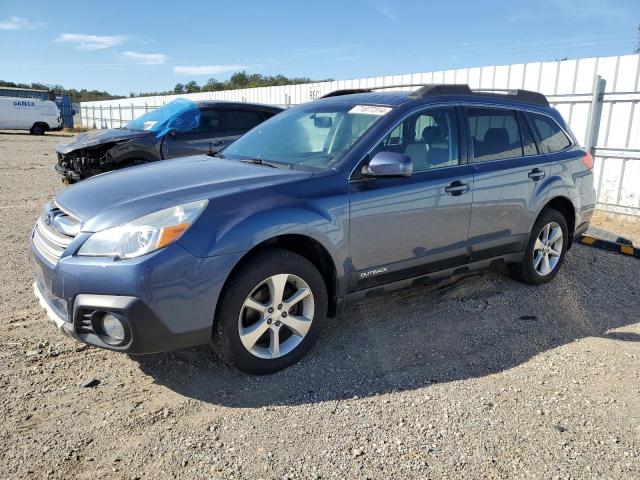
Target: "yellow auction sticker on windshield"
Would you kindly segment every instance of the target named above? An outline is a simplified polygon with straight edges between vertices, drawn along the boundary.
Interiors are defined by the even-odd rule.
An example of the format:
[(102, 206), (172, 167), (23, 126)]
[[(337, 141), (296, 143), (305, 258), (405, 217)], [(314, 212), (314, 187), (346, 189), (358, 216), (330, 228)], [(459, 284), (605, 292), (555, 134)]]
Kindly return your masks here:
[(373, 115), (382, 116), (386, 114), (391, 111), (391, 107), (378, 106), (370, 105), (357, 105), (352, 108), (348, 113), (354, 114), (358, 114)]

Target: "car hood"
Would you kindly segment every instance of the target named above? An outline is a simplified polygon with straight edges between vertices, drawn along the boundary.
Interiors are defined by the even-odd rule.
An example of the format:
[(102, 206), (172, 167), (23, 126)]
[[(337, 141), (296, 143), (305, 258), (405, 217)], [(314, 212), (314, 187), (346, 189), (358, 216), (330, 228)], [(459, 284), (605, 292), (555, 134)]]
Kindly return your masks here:
[(97, 130), (81, 134), (73, 137), (69, 143), (60, 144), (55, 147), (57, 152), (62, 154), (66, 154), (75, 150), (112, 142), (132, 139), (150, 135), (150, 132), (134, 130), (120, 129), (107, 129), (105, 130)]
[(154, 162), (144, 165), (106, 173), (84, 180), (65, 189), (56, 196), (55, 201), (61, 208), (82, 221), (82, 231), (93, 232), (121, 224), (152, 212), (197, 200), (210, 199), (243, 190), (247, 191), (309, 177), (313, 173), (281, 169), (200, 155), (178, 159)]

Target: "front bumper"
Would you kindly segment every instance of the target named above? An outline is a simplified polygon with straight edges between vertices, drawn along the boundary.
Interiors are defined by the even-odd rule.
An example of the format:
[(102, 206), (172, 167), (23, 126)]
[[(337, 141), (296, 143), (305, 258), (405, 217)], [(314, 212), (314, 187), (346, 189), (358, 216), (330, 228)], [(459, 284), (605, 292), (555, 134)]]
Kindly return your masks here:
[[(242, 254), (235, 254), (203, 258), (193, 256), (177, 243), (151, 254), (134, 259), (116, 261), (107, 258), (78, 257), (66, 253), (54, 264), (37, 250), (32, 244), (32, 254), (37, 265), (34, 293), (41, 306), (58, 329), (79, 341), (102, 348), (134, 354), (152, 353), (205, 344), (210, 341), (216, 305), (225, 280)], [(125, 319), (131, 334), (124, 345), (108, 344), (87, 318), (91, 318), (92, 312), (113, 312)]]
[(41, 307), (47, 315), (50, 321), (52, 321), (59, 330), (62, 330), (67, 320), (60, 315), (47, 301), (38, 284), (38, 280), (33, 283), (34, 296), (35, 295)]
[(77, 172), (65, 168), (61, 165), (56, 163), (55, 168), (56, 172), (61, 175), (65, 178), (74, 181), (78, 181), (82, 179), (81, 175)]

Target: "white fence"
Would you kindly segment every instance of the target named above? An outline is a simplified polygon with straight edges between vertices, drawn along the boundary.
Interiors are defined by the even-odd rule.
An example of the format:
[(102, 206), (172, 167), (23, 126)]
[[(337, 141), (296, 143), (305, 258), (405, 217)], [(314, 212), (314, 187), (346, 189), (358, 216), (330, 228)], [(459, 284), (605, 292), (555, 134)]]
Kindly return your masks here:
[[(588, 58), (561, 61), (478, 67), (451, 70), (294, 85), (164, 96), (143, 97), (97, 102), (82, 102), (81, 107), (81, 121), (83, 126), (91, 128), (116, 128), (154, 108), (160, 107), (178, 96), (197, 100), (217, 100), (249, 102), (288, 106), (310, 101), (334, 90), (357, 88), (374, 88), (400, 84), (465, 83), (476, 89), (510, 89), (521, 88), (542, 92), (563, 115), (582, 144), (591, 146), (596, 157), (595, 173), (598, 196), (598, 208), (608, 211), (640, 216), (640, 109), (637, 105), (640, 101), (640, 55)], [(599, 104), (594, 110), (600, 126), (596, 141), (590, 142), (588, 138), (589, 118), (592, 107), (594, 80), (598, 75), (606, 82), (604, 93), (597, 98)]]

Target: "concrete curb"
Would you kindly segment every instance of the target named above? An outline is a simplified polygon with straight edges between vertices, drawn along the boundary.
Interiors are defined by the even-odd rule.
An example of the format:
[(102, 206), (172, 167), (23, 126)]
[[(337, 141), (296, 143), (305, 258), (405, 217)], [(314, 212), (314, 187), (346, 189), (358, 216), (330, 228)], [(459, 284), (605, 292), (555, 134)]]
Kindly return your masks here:
[(600, 239), (589, 235), (583, 235), (577, 238), (577, 242), (586, 245), (601, 249), (634, 257), (640, 259), (640, 249), (633, 246)]

